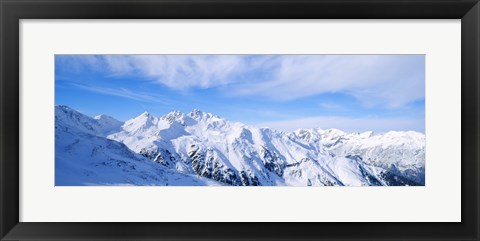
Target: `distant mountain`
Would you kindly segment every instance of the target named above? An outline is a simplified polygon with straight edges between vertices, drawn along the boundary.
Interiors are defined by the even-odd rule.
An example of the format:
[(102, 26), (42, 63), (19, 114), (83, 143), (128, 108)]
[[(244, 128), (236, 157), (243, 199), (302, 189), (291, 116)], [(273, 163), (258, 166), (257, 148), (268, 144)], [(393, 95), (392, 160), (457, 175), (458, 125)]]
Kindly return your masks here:
[(266, 128), (258, 128), (235, 122), (231, 122), (213, 114), (195, 110), (187, 114), (175, 111), (161, 117), (156, 117), (146, 112), (123, 123), (105, 115), (92, 118), (84, 115), (66, 106), (56, 106), (56, 185), (258, 185), (318, 186), (411, 185), (425, 185), (425, 135), (415, 132), (390, 132), (383, 134), (376, 134), (372, 132), (356, 133), (346, 133), (340, 130), (302, 129), (289, 133)]

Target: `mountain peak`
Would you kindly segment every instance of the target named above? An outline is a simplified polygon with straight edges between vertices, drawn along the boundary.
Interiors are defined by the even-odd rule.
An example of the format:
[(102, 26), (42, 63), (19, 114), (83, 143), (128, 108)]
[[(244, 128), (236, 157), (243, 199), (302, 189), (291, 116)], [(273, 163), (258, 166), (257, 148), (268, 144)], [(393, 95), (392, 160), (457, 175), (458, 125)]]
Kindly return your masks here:
[(137, 121), (144, 122), (149, 122), (154, 121), (154, 122), (158, 119), (155, 116), (146, 111), (144, 112), (138, 116), (131, 119), (128, 121), (132, 121), (139, 122)]
[(65, 105), (57, 105), (56, 107), (60, 109), (71, 109), (69, 106)]
[(154, 116), (148, 113), (149, 112), (145, 112), (140, 115), (132, 119), (126, 121), (123, 126), (123, 129), (130, 132), (137, 133), (142, 133), (147, 130), (153, 128), (157, 125), (158, 121), (158, 119)]
[(186, 115), (182, 112), (178, 110), (173, 111), (170, 112), (166, 115), (164, 116), (168, 116), (179, 117), (185, 116)]
[(59, 105), (55, 106), (55, 111), (63, 111), (65, 113), (80, 113), (80, 112), (66, 105)]
[(100, 115), (98, 115), (94, 117), (94, 119), (99, 120), (116, 120), (116, 119), (108, 115), (102, 114)]
[(171, 112), (160, 118), (163, 120), (167, 121), (171, 124), (174, 122), (178, 122), (183, 125), (187, 124), (186, 122), (189, 117), (185, 114), (182, 112), (178, 110), (176, 110)]
[(194, 109), (188, 114), (191, 116), (198, 116), (203, 114), (204, 112), (198, 109)]
[(145, 111), (145, 112), (136, 117), (133, 118), (126, 121), (125, 124), (130, 125), (135, 125), (156, 124), (157, 121), (158, 123), (158, 119), (156, 117)]
[(56, 116), (59, 116), (61, 112), (64, 115), (68, 115), (70, 118), (74, 116), (77, 118), (83, 118), (83, 116), (87, 118), (92, 118), (88, 116), (87, 116), (80, 112), (66, 105), (57, 105), (56, 107), (55, 105), (55, 110)]
[(108, 115), (102, 114), (94, 117), (94, 119), (98, 121), (101, 125), (120, 125), (124, 123)]
[(74, 129), (81, 130), (86, 132), (93, 133), (99, 131), (100, 126), (98, 122), (94, 119), (79, 112), (65, 105), (59, 105), (55, 107), (55, 121), (56, 125), (74, 127)]
[(222, 119), (220, 117), (208, 112), (204, 112), (198, 109), (194, 109), (187, 115), (194, 119), (198, 121), (199, 120), (206, 120), (214, 118), (218, 119)]

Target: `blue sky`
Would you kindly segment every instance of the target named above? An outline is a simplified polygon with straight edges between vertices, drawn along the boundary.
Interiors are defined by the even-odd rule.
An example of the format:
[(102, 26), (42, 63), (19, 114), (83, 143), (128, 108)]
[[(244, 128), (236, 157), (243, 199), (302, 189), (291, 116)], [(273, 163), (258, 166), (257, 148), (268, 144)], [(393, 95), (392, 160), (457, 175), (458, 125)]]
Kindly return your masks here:
[(210, 112), (230, 120), (257, 126), (274, 128), (289, 131), (299, 128), (335, 128), (347, 131), (363, 131), (372, 130), (378, 132), (410, 130), (425, 132), (425, 55), (55, 55), (55, 105), (67, 105), (89, 116), (106, 114), (123, 121), (137, 116), (146, 111), (158, 117), (176, 109), (186, 113), (194, 109)]

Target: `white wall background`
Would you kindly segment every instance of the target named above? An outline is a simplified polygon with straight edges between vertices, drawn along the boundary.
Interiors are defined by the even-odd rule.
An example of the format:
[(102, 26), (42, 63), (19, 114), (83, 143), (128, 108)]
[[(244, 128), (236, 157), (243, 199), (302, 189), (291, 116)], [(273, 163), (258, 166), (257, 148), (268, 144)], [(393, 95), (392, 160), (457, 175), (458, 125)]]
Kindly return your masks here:
[[(353, 221), (407, 222), (416, 221), (441, 222), (461, 222), (460, 209), (460, 146), (460, 106), (461, 83), (460, 74), (460, 20), (128, 20), (23, 20), (20, 25), (21, 53), (21, 105), (20, 222), (127, 221), (313, 221), (330, 222)], [(54, 54), (82, 54), (88, 54), (333, 54), (426, 54), (426, 187), (107, 187), (54, 187)]]

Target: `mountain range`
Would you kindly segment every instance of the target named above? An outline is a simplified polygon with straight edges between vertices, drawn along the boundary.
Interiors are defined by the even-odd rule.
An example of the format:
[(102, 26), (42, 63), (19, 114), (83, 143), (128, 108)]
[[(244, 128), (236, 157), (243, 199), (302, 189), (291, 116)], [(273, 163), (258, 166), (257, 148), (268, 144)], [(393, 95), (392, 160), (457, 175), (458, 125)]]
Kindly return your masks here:
[(425, 186), (425, 135), (414, 131), (399, 132), (395, 131), (379, 134), (371, 132), (349, 133), (335, 129), (301, 129), (291, 132), (284, 132), (269, 128), (260, 128), (237, 122), (232, 122), (210, 113), (194, 110), (187, 114), (176, 110), (158, 118), (146, 112), (132, 119), (122, 122), (112, 117), (104, 115), (89, 117), (67, 106), (60, 105), (55, 107), (55, 185), (60, 186), (100, 185), (212, 186), (217, 185), (248, 186)]

